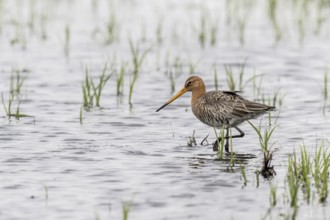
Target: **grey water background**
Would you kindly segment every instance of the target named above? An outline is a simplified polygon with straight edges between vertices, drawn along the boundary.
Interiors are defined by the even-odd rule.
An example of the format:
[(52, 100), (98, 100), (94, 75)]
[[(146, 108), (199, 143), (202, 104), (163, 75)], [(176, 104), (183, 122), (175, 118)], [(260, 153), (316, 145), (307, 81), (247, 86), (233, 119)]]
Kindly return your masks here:
[[(129, 219), (261, 219), (269, 207), (269, 185), (274, 182), (280, 191), (286, 191), (284, 182), (288, 155), (304, 141), (309, 151), (314, 153), (316, 140), (327, 138), (330, 131), (329, 104), (322, 99), (322, 88), (323, 72), (330, 62), (329, 21), (325, 23), (319, 35), (312, 34), (313, 24), (306, 22), (306, 33), (302, 43), (294, 23), (284, 22), (291, 16), (284, 7), (282, 24), (286, 29), (283, 39), (276, 44), (270, 22), (265, 17), (266, 3), (257, 0), (252, 10), (239, 9), (239, 16), (248, 20), (244, 35), (244, 46), (239, 41), (239, 32), (236, 26), (226, 29), (226, 16), (229, 12), (225, 1), (24, 1), (2, 1), (0, 47), (0, 89), (7, 98), (12, 68), (26, 69), (22, 74), (28, 75), (23, 87), (22, 112), (36, 117), (7, 120), (1, 108), (0, 141), (1, 150), (0, 185), (0, 219), (122, 219), (122, 201), (132, 201)], [(268, 97), (279, 89), (284, 98), (277, 127), (272, 138), (273, 147), (275, 151), (273, 161), (277, 174), (272, 181), (260, 179), (260, 186), (256, 187), (255, 171), (261, 169), (262, 156), (257, 135), (247, 122), (240, 127), (246, 132), (245, 138), (234, 140), (234, 150), (247, 169), (248, 186), (243, 187), (241, 174), (237, 164), (232, 173), (227, 171), (228, 161), (219, 161), (211, 146), (201, 146), (187, 147), (187, 141), (194, 131), (198, 143), (208, 134), (210, 144), (215, 138), (213, 129), (199, 122), (190, 111), (190, 94), (186, 94), (158, 114), (154, 111), (172, 96), (170, 82), (165, 72), (176, 68), (172, 66), (178, 56), (182, 62), (184, 71), (176, 77), (175, 90), (179, 90), (189, 75), (189, 63), (197, 63), (195, 75), (203, 76), (208, 90), (214, 90), (213, 66), (217, 66), (220, 89), (228, 89), (223, 65), (230, 65), (237, 73), (241, 64), (246, 60), (246, 80), (255, 73), (264, 74), (261, 91)], [(87, 65), (91, 75), (98, 76), (107, 60), (117, 63), (128, 63), (128, 72), (125, 78), (124, 97), (117, 99), (115, 74), (106, 86), (101, 101), (102, 108), (83, 113), (83, 124), (79, 123), (79, 113), (82, 102), (81, 84), (84, 77), (84, 69)], [(127, 102), (131, 56), (128, 41), (129, 36), (136, 42), (141, 40), (140, 49), (152, 48), (146, 58), (135, 86), (131, 108)], [(219, 21), (217, 46), (201, 48), (197, 38), (200, 13), (202, 7), (207, 8), (210, 17)], [(298, 219), (329, 219), (329, 204), (302, 207)], [(115, 14), (118, 24), (117, 38), (111, 45), (104, 44), (105, 28), (111, 14)], [(70, 51), (68, 57), (63, 54), (64, 30), (67, 24), (71, 30)], [(155, 39), (158, 21), (163, 23), (162, 43), (158, 45)], [(32, 6), (36, 14), (34, 32), (27, 28)], [(242, 96), (253, 100), (252, 83), (247, 83)], [(274, 212), (280, 214), (287, 211), (284, 204), (279, 204)], [(24, 41), (13, 45), (9, 43), (19, 35)], [(46, 32), (47, 38), (42, 40), (42, 31)], [(47, 16), (43, 27), (41, 16)], [(268, 120), (266, 115), (261, 124)], [(259, 118), (252, 123), (259, 124)]]

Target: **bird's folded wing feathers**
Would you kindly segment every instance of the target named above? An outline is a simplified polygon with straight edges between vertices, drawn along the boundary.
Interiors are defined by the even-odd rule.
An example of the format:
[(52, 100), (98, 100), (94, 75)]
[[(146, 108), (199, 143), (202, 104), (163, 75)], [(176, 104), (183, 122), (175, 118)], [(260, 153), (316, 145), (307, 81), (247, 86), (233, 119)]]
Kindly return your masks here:
[(275, 108), (263, 104), (250, 101), (243, 98), (235, 93), (225, 92), (218, 92), (212, 91), (210, 95), (204, 96), (205, 98), (204, 103), (207, 107), (208, 111), (212, 112), (213, 115), (222, 114), (227, 118), (236, 117), (244, 117), (248, 115), (255, 114), (260, 114)]

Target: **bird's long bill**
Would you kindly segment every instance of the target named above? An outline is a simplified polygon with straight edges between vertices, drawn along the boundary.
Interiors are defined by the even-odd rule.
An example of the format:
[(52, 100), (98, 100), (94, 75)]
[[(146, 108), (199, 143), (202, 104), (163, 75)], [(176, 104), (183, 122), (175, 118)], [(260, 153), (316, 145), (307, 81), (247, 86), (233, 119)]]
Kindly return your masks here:
[(182, 89), (175, 95), (163, 105), (158, 109), (155, 111), (157, 112), (159, 111), (168, 105), (176, 99), (188, 91), (186, 90), (188, 89), (184, 88)]

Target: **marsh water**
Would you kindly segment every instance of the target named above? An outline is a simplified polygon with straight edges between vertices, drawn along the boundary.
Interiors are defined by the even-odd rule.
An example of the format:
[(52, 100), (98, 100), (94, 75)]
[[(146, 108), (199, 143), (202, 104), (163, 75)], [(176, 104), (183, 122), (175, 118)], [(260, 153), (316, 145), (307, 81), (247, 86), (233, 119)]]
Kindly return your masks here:
[[(280, 1), (276, 14), (278, 25), (281, 29), (281, 38), (277, 41), (272, 22), (268, 18), (268, 5), (262, 1), (241, 1), (232, 5), (227, 1), (105, 1), (99, 0), (87, 1), (18, 1), (12, 1), (0, 1), (0, 72), (0, 89), (7, 103), (10, 80), (13, 70), (19, 70), (22, 76), (26, 77), (21, 94), (20, 112), (34, 117), (8, 118), (1, 107), (0, 142), (1, 149), (0, 160), (0, 219), (123, 219), (123, 207), (130, 206), (129, 219), (261, 219), (269, 210), (270, 184), (277, 185), (279, 198), (287, 191), (285, 182), (288, 156), (304, 142), (308, 151), (313, 153), (318, 142), (327, 138), (330, 132), (330, 106), (322, 93), (324, 73), (330, 62), (330, 24), (325, 17), (329, 10), (328, 4), (320, 11), (325, 18), (317, 32), (316, 2), (310, 2), (306, 13), (301, 17), (293, 2)], [(244, 62), (244, 90), (241, 95), (249, 99), (261, 102), (279, 91), (284, 103), (272, 114), (273, 121), (278, 115), (277, 126), (271, 138), (272, 148), (274, 152), (272, 163), (277, 175), (270, 179), (257, 178), (255, 173), (262, 168), (263, 155), (257, 134), (247, 122), (239, 126), (246, 134), (243, 139), (233, 139), (233, 149), (236, 154), (236, 162), (234, 167), (229, 168), (230, 155), (225, 155), (226, 160), (219, 160), (211, 145), (215, 138), (214, 130), (198, 121), (191, 112), (189, 92), (159, 113), (154, 111), (183, 86), (186, 78), (192, 74), (203, 77), (208, 90), (215, 90), (214, 69), (217, 71), (219, 89), (228, 90), (225, 66), (232, 68), (235, 79), (239, 79), (239, 72)], [(96, 81), (106, 62), (110, 62), (107, 74), (114, 73), (104, 88), (100, 105), (82, 113), (82, 122), (80, 122), (80, 111), (82, 104), (82, 85), (86, 68)], [(140, 51), (149, 50), (144, 60), (132, 93), (132, 105), (128, 104), (129, 85), (133, 78), (132, 73), (131, 53), (128, 38), (139, 45)], [(298, 213), (299, 219), (329, 219), (330, 207), (328, 203), (320, 204), (316, 201), (310, 206), (301, 201)], [(116, 96), (116, 80), (121, 64), (127, 66), (122, 95)], [(288, 205), (280, 203), (272, 211), (275, 219), (283, 218), (291, 211)], [(206, 39), (204, 48), (198, 38), (204, 12), (206, 16)], [(210, 29), (213, 23), (217, 23), (217, 39), (213, 46), (210, 42)], [(269, 115), (250, 121), (264, 128), (268, 125)], [(239, 161), (246, 168), (247, 183), (244, 187)], [(113, 36), (106, 29), (113, 19), (116, 25)], [(189, 148), (187, 143), (194, 133), (197, 144)], [(199, 144), (208, 135), (208, 145)], [(170, 75), (173, 79), (175, 87), (172, 92)], [(249, 80), (254, 74), (258, 76), (254, 80)], [(259, 95), (256, 88), (259, 84)]]

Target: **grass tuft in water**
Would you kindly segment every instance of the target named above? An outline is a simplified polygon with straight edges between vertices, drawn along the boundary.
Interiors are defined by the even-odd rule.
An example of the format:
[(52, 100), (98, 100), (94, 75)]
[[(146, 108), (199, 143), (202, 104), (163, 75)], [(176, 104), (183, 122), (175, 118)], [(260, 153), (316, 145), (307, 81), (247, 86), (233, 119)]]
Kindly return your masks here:
[[(8, 105), (7, 106), (2, 91), (1, 97), (2, 103), (5, 113), (9, 120), (12, 116), (13, 117), (18, 120), (23, 117), (32, 117), (34, 116), (23, 114), (20, 111), (20, 105), (22, 101), (21, 95), (21, 91), (23, 84), (25, 81), (27, 77), (23, 77), (21, 76), (21, 72), (17, 69), (12, 69), (12, 74), (10, 78), (9, 93)], [(12, 111), (13, 103), (17, 103), (16, 110), (15, 112)]]
[(94, 108), (94, 102), (96, 107), (100, 107), (100, 102), (102, 93), (105, 86), (109, 79), (111, 78), (112, 74), (106, 75), (107, 69), (107, 63), (105, 63), (104, 67), (100, 76), (99, 77), (99, 81), (97, 85), (93, 81), (92, 77), (89, 76), (88, 72), (88, 68), (85, 69), (85, 79), (83, 83), (82, 82), (83, 102), (83, 106), (86, 111), (90, 111), (93, 106)]
[(326, 201), (328, 194), (329, 171), (330, 165), (330, 157), (329, 148), (325, 148), (325, 144), (323, 141), (322, 144), (317, 148), (316, 149), (315, 158), (314, 156), (313, 162), (312, 171), (311, 171), (315, 186), (319, 195), (319, 200), (322, 204)]
[(88, 112), (94, 105), (94, 97), (92, 93), (92, 89), (90, 81), (92, 79), (89, 76), (88, 69), (86, 66), (85, 73), (85, 80), (82, 84), (83, 100), (83, 106)]
[(99, 82), (97, 86), (96, 87), (94, 83), (91, 79), (91, 83), (94, 91), (94, 94), (96, 102), (96, 106), (99, 107), (100, 107), (100, 101), (103, 89), (106, 84), (111, 77), (112, 75), (112, 73), (108, 75), (106, 75), (107, 67), (107, 63), (105, 63), (102, 73), (99, 78)]
[(123, 201), (122, 203), (123, 219), (124, 220), (128, 220), (129, 214), (131, 210), (132, 205), (132, 201), (128, 201), (128, 202)]
[(305, 198), (308, 204), (309, 202), (310, 204), (311, 192), (311, 181), (310, 183), (311, 166), (310, 157), (307, 152), (305, 146), (301, 146), (300, 149), (301, 154), (300, 156), (301, 162), (299, 168), (300, 166), (300, 181), (302, 182), (302, 186), (305, 192)]
[(274, 169), (274, 166), (271, 166), (271, 164), (273, 153), (271, 150), (272, 144), (271, 146), (269, 142), (271, 137), (276, 127), (277, 126), (266, 128), (263, 133), (263, 135), (260, 126), (259, 128), (254, 125), (250, 122), (248, 121), (249, 125), (250, 124), (257, 134), (259, 138), (259, 142), (264, 156), (262, 169), (260, 173), (267, 179), (272, 177), (277, 174), (276, 173)]
[(315, 154), (312, 159), (310, 153), (308, 153), (304, 144), (300, 145), (300, 156), (299, 161), (295, 152), (289, 157), (288, 164), (287, 182), (288, 184), (290, 199), (290, 206), (294, 208), (295, 212), (298, 208), (299, 188), (303, 192), (304, 198), (307, 204), (311, 203), (311, 199), (316, 197), (311, 196), (317, 194), (319, 199), (319, 203), (325, 203), (328, 195), (329, 172), (330, 164), (330, 154), (323, 141), (322, 144), (316, 148)]
[(298, 191), (300, 187), (298, 176), (299, 176), (297, 164), (296, 154), (294, 152), (294, 155), (289, 157), (288, 162), (288, 163), (287, 182), (289, 187), (290, 205), (290, 206), (294, 208), (295, 212), (293, 213), (296, 213), (298, 208)]

